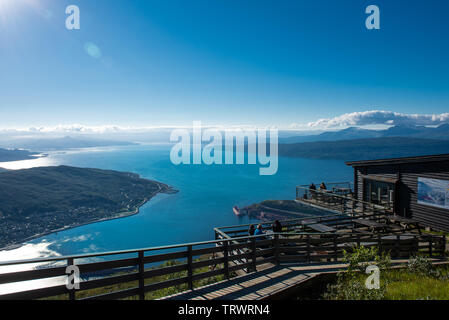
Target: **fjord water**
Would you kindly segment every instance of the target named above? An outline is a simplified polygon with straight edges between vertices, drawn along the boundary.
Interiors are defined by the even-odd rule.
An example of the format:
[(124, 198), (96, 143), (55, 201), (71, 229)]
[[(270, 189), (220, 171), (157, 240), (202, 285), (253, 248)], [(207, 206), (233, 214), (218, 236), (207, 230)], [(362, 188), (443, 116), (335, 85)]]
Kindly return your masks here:
[[(132, 249), (198, 241), (214, 240), (213, 227), (224, 226), (254, 222), (245, 217), (236, 217), (231, 209), (235, 205), (241, 207), (268, 199), (294, 199), (296, 185), (318, 182), (352, 181), (352, 169), (341, 161), (288, 158), (280, 157), (278, 174), (271, 176), (259, 176), (259, 165), (173, 165), (169, 159), (170, 146), (139, 145), (126, 147), (90, 149), (50, 154), (46, 160), (48, 165), (66, 165), (134, 172), (139, 174), (144, 178), (156, 180), (167, 184), (180, 191), (175, 194), (160, 194), (141, 207), (139, 214), (119, 219), (95, 223), (44, 236), (30, 241), (23, 247), (8, 253), (9, 258), (26, 258), (47, 255), (66, 255)], [(33, 246), (39, 250), (32, 256), (23, 256), (23, 250), (32, 251)]]

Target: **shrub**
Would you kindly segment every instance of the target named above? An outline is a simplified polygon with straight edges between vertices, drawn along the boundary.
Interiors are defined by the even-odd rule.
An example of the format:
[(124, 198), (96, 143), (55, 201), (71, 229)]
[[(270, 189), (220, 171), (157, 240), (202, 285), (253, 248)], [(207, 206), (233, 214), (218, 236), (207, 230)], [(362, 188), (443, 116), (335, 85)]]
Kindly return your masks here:
[(384, 252), (381, 254), (379, 254), (378, 249), (374, 247), (367, 248), (363, 246), (359, 246), (361, 247), (356, 248), (351, 252), (344, 250), (343, 252), (344, 254), (343, 261), (349, 264), (347, 272), (352, 277), (354, 272), (365, 272), (367, 266), (371, 265), (375, 265), (379, 267), (379, 269), (384, 270), (390, 267), (391, 259), (389, 255)]
[(380, 270), (385, 270), (390, 266), (391, 260), (389, 255), (385, 253), (379, 254), (378, 249), (374, 247), (368, 248), (361, 246), (354, 249), (352, 252), (344, 251), (344, 262), (348, 263), (348, 267), (347, 271), (338, 274), (336, 283), (327, 286), (327, 290), (323, 296), (324, 299), (333, 300), (379, 300), (384, 299), (386, 291), (386, 287), (384, 283), (381, 282), (380, 289), (368, 289), (365, 285), (365, 279), (364, 275), (367, 266), (372, 265), (378, 266)]
[(433, 276), (435, 275), (435, 271), (432, 264), (430, 260), (422, 256), (415, 256), (410, 259), (408, 263), (407, 267), (410, 272), (424, 275)]

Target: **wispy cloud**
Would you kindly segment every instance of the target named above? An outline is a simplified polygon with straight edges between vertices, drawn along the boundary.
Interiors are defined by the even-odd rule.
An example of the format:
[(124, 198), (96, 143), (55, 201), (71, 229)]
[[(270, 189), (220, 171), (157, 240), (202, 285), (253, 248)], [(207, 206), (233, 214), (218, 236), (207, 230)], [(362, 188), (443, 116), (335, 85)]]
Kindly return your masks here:
[[(88, 126), (80, 124), (66, 124), (68, 125), (46, 126), (23, 128), (18, 128), (0, 129), (0, 133), (8, 133), (41, 134), (91, 134), (114, 133), (140, 133), (170, 131), (174, 129), (192, 129), (192, 124), (183, 126), (116, 126), (112, 125), (96, 126)], [(202, 124), (203, 129), (232, 130), (244, 129), (249, 130), (265, 129), (268, 127), (262, 127), (247, 125), (231, 125), (227, 126), (223, 125), (212, 125)]]
[[(410, 114), (381, 110), (372, 110), (368, 111), (347, 113), (331, 118), (323, 118), (312, 122), (292, 123), (289, 127), (277, 126), (272, 127), (249, 125), (210, 125), (206, 123), (202, 124), (203, 129), (230, 130), (252, 130), (272, 128), (306, 131), (314, 131), (333, 130), (345, 128), (352, 126), (369, 127), (380, 127), (400, 125), (413, 125), (434, 126), (449, 122), (449, 113), (433, 114)], [(21, 134), (25, 136), (54, 135), (58, 135), (121, 134), (127, 133), (132, 134), (152, 133), (161, 132), (170, 132), (171, 130), (180, 128), (191, 129), (193, 125), (175, 126), (134, 126), (104, 125), (92, 126), (80, 124), (62, 124), (54, 126), (43, 126), (23, 128), (0, 128), (0, 134), (13, 135)]]
[(372, 110), (370, 111), (348, 113), (332, 118), (324, 119), (320, 119), (314, 122), (311, 122), (304, 126), (305, 127), (317, 129), (320, 128), (324, 129), (341, 128), (352, 126), (361, 126), (384, 125), (390, 126), (399, 125), (421, 125), (426, 126), (439, 125), (445, 123), (449, 123), (449, 113), (435, 114), (409, 114), (380, 110)]

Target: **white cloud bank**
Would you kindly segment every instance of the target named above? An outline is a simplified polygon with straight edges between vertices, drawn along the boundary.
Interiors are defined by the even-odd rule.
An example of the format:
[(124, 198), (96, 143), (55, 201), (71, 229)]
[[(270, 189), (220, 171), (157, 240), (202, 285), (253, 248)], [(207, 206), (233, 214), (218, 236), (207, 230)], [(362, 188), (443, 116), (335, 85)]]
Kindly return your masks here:
[[(381, 128), (398, 125), (409, 125), (436, 126), (445, 123), (449, 123), (449, 113), (433, 114), (410, 114), (379, 110), (371, 110), (369, 111), (347, 113), (336, 117), (321, 119), (307, 123), (293, 123), (289, 127), (265, 126), (260, 127), (251, 125), (233, 125), (229, 126), (203, 124), (204, 129), (230, 130), (243, 129), (251, 130), (272, 128), (308, 131), (319, 131), (337, 129), (341, 129), (353, 126), (360, 127), (377, 127)], [(25, 136), (53, 135), (93, 135), (97, 134), (101, 135), (132, 134), (157, 133), (171, 132), (173, 129), (184, 128), (191, 129), (191, 125), (179, 126), (117, 126), (113, 125), (95, 126), (88, 126), (80, 124), (66, 124), (68, 125), (47, 126), (23, 128), (0, 128), (0, 135), (14, 135), (21, 134)]]
[[(108, 134), (121, 133), (142, 133), (171, 131), (175, 129), (192, 129), (192, 124), (181, 126), (140, 126), (142, 127), (134, 126), (111, 126), (107, 125), (103, 126), (88, 126), (80, 124), (67, 124), (69, 125), (46, 126), (39, 127), (19, 128), (0, 129), (0, 133), (13, 133), (36, 134), (103, 134), (110, 133)], [(218, 125), (210, 125), (204, 124), (202, 129), (231, 130), (236, 130), (240, 129), (253, 130), (261, 128), (272, 128), (270, 127), (260, 127), (249, 125), (234, 125), (230, 126)]]
[[(449, 123), (449, 113), (435, 114), (408, 114), (389, 111), (377, 110), (373, 110), (369, 111), (348, 113), (332, 118), (324, 119), (320, 119), (314, 122), (310, 122), (305, 126), (311, 129), (322, 129), (343, 128), (353, 126), (367, 126), (384, 125), (388, 126), (403, 125), (410, 125), (433, 126), (439, 125), (445, 123)], [(303, 125), (297, 125), (299, 126), (304, 127)], [(295, 127), (296, 125), (291, 126)]]

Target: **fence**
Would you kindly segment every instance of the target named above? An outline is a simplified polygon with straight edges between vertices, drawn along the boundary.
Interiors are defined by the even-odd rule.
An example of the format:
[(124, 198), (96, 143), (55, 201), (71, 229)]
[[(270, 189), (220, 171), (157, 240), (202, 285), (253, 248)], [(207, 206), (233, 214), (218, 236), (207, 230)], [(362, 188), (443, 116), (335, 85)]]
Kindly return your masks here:
[(371, 203), (356, 199), (349, 194), (343, 195), (340, 193), (330, 190), (312, 190), (306, 186), (296, 186), (296, 199), (310, 204), (314, 204), (329, 209), (343, 213), (353, 215), (374, 214), (381, 212), (390, 214), (393, 213), (392, 208)]
[[(70, 299), (120, 299), (130, 297), (144, 299), (147, 293), (166, 288), (186, 284), (189, 289), (194, 289), (194, 281), (220, 275), (229, 278), (232, 272), (243, 269), (256, 271), (258, 265), (266, 263), (304, 263), (338, 261), (343, 257), (343, 249), (349, 249), (355, 246), (378, 246), (381, 250), (391, 252), (393, 258), (406, 257), (418, 253), (432, 257), (444, 256), (445, 236), (421, 235), (396, 236), (380, 235), (374, 236), (349, 234), (345, 235), (330, 234), (292, 233), (281, 233), (272, 235), (232, 238), (220, 238), (219, 240), (137, 250), (30, 260), (1, 263), (0, 267), (9, 266), (19, 266), (38, 263), (59, 263), (59, 265), (32, 270), (0, 274), (0, 285), (59, 277), (67, 277), (66, 266), (75, 265), (80, 269), (81, 277), (89, 273), (108, 270), (113, 275), (95, 279), (81, 280), (79, 290), (69, 290), (65, 284), (0, 295), (0, 299), (36, 299), (64, 295)], [(76, 261), (109, 256), (126, 256), (115, 260), (76, 264)], [(146, 283), (146, 280), (165, 275), (178, 275), (183, 272), (179, 277), (156, 283)], [(161, 263), (178, 259), (179, 264), (164, 266), (157, 268), (146, 268), (147, 264)], [(110, 291), (100, 295), (89, 295), (89, 290), (108, 286)], [(113, 286), (124, 283), (136, 283), (132, 287), (117, 291)], [(202, 273), (194, 272), (199, 268), (218, 265), (222, 266)], [(114, 275), (126, 268), (135, 267), (135, 271)], [(198, 260), (193, 258), (212, 254), (213, 258)]]

